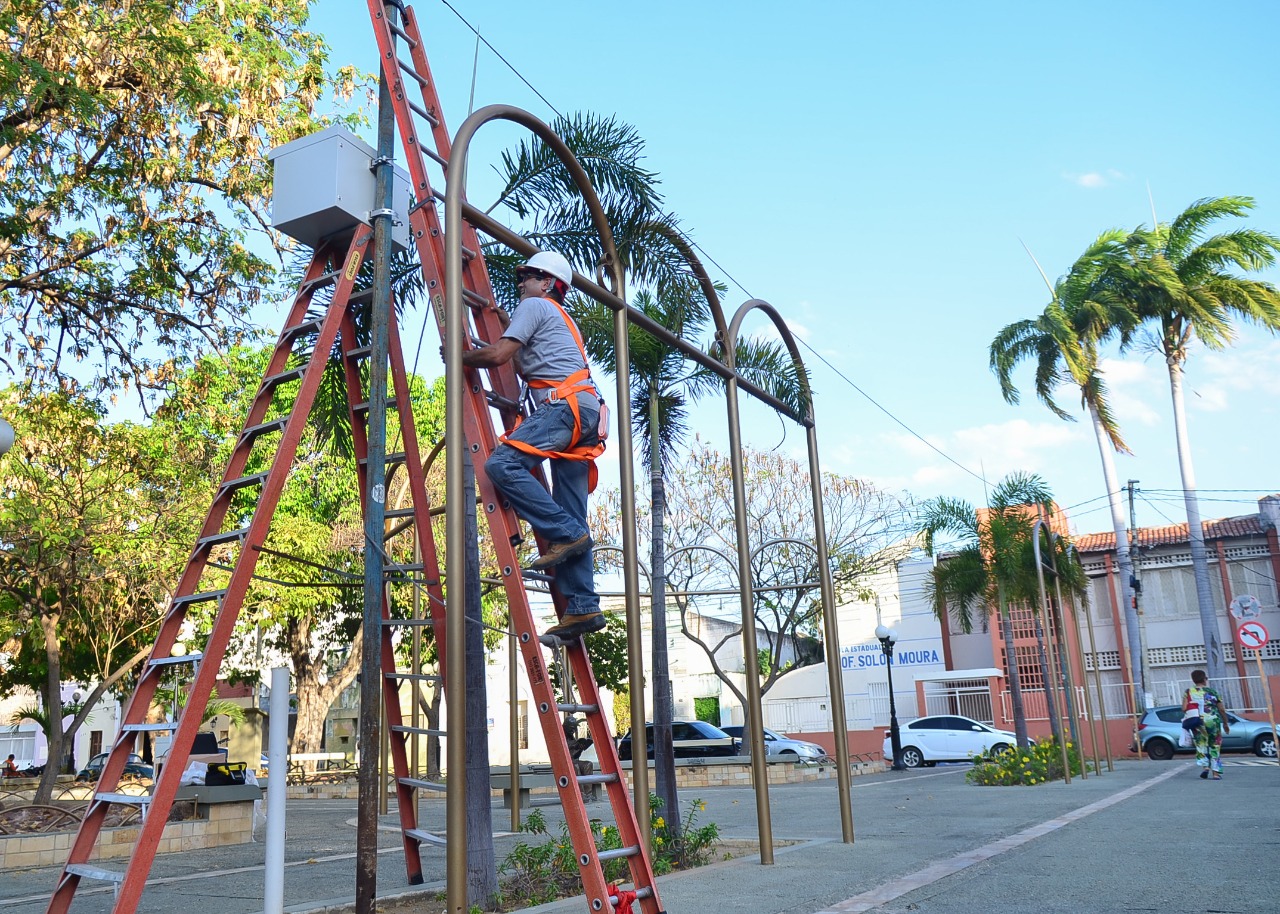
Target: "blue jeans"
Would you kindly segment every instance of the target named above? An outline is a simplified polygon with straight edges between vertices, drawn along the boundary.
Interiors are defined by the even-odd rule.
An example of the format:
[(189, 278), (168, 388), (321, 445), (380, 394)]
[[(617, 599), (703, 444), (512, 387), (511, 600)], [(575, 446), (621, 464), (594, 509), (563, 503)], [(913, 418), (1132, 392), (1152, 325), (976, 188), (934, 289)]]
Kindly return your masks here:
[[(544, 459), (501, 443), (484, 465), (487, 476), (508, 500), (518, 515), (526, 521), (538, 535), (550, 542), (570, 542), (588, 533), (587, 512), (589, 462), (550, 458), (552, 486), (550, 494), (531, 471)], [(539, 406), (509, 437), (543, 450), (562, 451), (570, 445), (573, 429), (573, 414), (568, 404), (562, 401)], [(599, 611), (599, 598), (594, 589), (594, 559), (589, 551), (555, 566), (555, 586), (565, 600), (567, 614), (584, 615)], [(582, 445), (593, 445), (597, 440), (598, 412), (581, 405)]]

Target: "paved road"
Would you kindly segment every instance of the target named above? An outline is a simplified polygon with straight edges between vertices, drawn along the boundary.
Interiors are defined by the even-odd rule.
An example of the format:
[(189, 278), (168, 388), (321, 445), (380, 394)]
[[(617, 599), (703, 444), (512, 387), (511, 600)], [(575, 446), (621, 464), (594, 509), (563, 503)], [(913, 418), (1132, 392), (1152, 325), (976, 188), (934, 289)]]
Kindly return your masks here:
[[(770, 792), (776, 856), (774, 866), (762, 867), (756, 854), (660, 879), (664, 907), (673, 914), (776, 914), (854, 914), (861, 911), (960, 914), (979, 911), (1096, 912), (1273, 912), (1280, 887), (1280, 765), (1235, 756), (1221, 782), (1201, 781), (1191, 762), (1118, 762), (1113, 773), (1033, 788), (977, 788), (964, 782), (965, 765), (855, 778), (852, 799), (856, 841), (842, 843), (835, 782), (774, 786)], [(286, 906), (293, 913), (349, 906), (354, 895), (354, 800), (299, 800), (288, 803)], [(158, 857), (138, 912), (146, 914), (256, 914), (261, 911), (263, 845), (255, 844)], [(381, 836), (378, 898), (443, 888), (444, 852), (433, 848), (423, 854), (426, 887), (406, 887), (395, 817), (387, 816)], [(742, 787), (683, 792), (682, 801), (705, 800), (702, 822), (715, 821), (726, 838), (753, 839), (757, 821), (753, 792)], [(0, 907), (8, 914), (40, 914), (57, 872), (44, 868), (5, 873), (0, 880)], [(112, 891), (85, 883), (71, 910), (77, 914), (108, 914)], [(537, 908), (543, 914), (584, 914), (581, 898)], [(443, 803), (423, 803), (423, 824), (443, 823)], [(495, 837), (500, 856), (519, 839), (501, 832)], [(495, 829), (507, 826), (508, 812), (494, 808)], [(607, 817), (607, 803), (592, 806)]]

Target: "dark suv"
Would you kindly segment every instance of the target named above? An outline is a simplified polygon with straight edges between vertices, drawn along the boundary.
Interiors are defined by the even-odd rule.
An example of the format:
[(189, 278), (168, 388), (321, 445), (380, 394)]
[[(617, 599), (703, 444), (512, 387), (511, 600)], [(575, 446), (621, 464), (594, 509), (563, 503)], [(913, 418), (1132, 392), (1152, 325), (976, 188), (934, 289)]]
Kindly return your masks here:
[[(673, 721), (672, 728), (674, 755), (678, 758), (731, 757), (739, 755), (740, 743), (728, 734), (706, 721), (690, 721)], [(621, 760), (632, 759), (631, 733), (627, 732), (618, 743), (618, 755)], [(653, 724), (646, 725), (648, 758), (653, 758)]]
[[(144, 763), (141, 757), (130, 753), (123, 772), (123, 778), (154, 778), (154, 766)], [(84, 768), (77, 773), (77, 781), (97, 781), (108, 757), (108, 753), (99, 753), (91, 758)]]

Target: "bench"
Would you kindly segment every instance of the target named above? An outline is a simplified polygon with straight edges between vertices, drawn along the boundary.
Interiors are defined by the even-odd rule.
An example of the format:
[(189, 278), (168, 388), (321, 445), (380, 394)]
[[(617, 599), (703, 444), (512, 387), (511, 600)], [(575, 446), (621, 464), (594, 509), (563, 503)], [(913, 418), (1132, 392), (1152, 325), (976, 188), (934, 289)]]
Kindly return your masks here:
[(359, 771), (344, 753), (325, 752), (315, 753), (296, 753), (288, 755), (287, 764), (286, 783), (291, 785), (308, 784), (341, 783), (357, 776)]
[[(521, 808), (560, 805), (560, 801), (555, 777), (550, 766), (546, 765), (522, 767), (520, 771), (520, 795), (519, 800)], [(491, 789), (501, 789), (503, 793), (503, 809), (512, 808), (512, 778), (508, 768), (503, 767), (494, 770), (490, 775)], [(592, 783), (580, 787), (585, 802), (600, 800), (600, 785)], [(531, 790), (546, 788), (556, 790), (556, 794), (551, 796), (532, 797)]]

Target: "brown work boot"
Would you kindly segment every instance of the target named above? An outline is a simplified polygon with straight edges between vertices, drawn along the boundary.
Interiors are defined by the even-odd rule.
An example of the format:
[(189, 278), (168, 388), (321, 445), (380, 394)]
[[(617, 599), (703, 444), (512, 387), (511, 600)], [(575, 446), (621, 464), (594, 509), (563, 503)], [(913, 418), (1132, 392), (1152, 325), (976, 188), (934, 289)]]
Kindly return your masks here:
[(572, 642), (582, 636), (591, 632), (598, 631), (606, 627), (607, 622), (603, 612), (597, 612), (580, 615), (567, 614), (555, 625), (548, 629), (538, 639), (544, 646), (555, 647)]
[(550, 543), (544, 553), (529, 565), (530, 570), (543, 570), (554, 567), (591, 549), (593, 544), (589, 534), (585, 534), (577, 539), (566, 542)]

